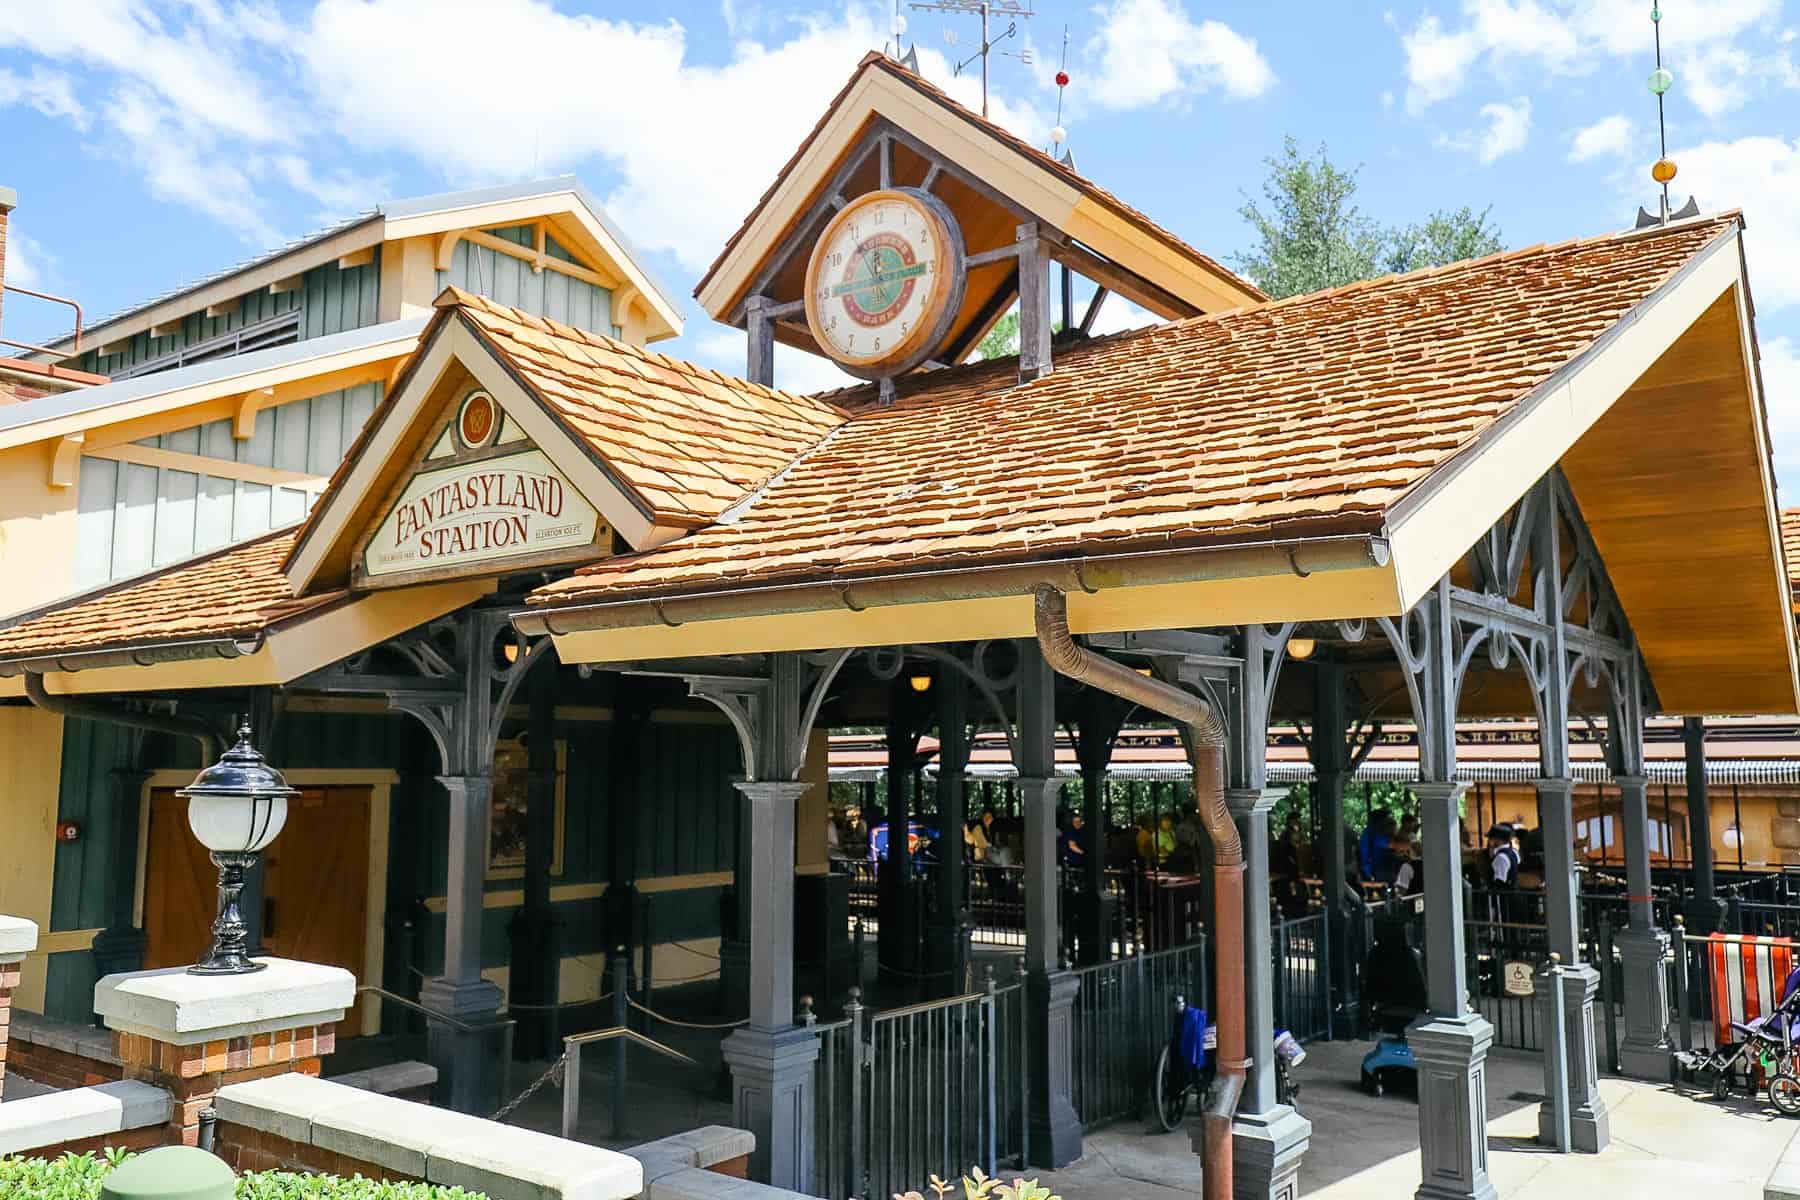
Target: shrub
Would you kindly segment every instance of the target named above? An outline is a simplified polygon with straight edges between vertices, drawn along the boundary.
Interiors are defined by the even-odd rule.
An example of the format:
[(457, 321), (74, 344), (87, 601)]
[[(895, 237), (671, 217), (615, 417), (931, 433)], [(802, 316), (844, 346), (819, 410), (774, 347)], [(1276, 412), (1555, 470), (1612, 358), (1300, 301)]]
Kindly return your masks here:
[[(241, 1175), (236, 1192), (238, 1200), (487, 1200), (480, 1194), (422, 1183), (393, 1183), (369, 1180), (358, 1176), (351, 1178), (273, 1171)], [(0, 1158), (0, 1198), (26, 1200), (98, 1200), (104, 1176), (133, 1155), (110, 1149), (103, 1154), (68, 1154), (53, 1160), (37, 1158)]]
[[(987, 1176), (976, 1166), (971, 1175), (963, 1177), (960, 1182), (964, 1200), (1062, 1200), (1036, 1181), (1016, 1178), (1009, 1184)], [(958, 1186), (933, 1175), (929, 1177), (929, 1186), (937, 1200), (950, 1200)], [(895, 1195), (894, 1200), (926, 1200), (918, 1190)]]

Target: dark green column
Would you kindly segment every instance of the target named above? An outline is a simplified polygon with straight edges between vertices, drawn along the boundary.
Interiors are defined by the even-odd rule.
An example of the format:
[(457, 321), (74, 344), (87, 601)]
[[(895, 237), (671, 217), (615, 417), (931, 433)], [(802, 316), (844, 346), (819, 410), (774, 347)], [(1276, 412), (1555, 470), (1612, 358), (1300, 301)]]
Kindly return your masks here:
[(517, 1053), (521, 1058), (554, 1058), (559, 1032), (554, 1007), (558, 1000), (561, 953), (560, 931), (551, 905), (550, 892), (554, 850), (558, 750), (554, 709), (557, 687), (556, 665), (554, 658), (534, 665), (528, 685), (529, 719), (527, 736), (528, 786), (523, 904), (509, 925), (510, 942), (509, 991), (516, 1020)]
[(952, 669), (941, 672), (934, 684), (939, 742), (937, 788), (939, 839), (937, 845), (938, 868), (928, 945), (927, 971), (937, 994), (954, 995), (968, 990), (973, 982), (968, 978), (969, 944), (966, 923), (966, 890), (964, 829), (968, 819), (965, 771), (971, 747), (966, 720), (967, 692), (961, 675)]

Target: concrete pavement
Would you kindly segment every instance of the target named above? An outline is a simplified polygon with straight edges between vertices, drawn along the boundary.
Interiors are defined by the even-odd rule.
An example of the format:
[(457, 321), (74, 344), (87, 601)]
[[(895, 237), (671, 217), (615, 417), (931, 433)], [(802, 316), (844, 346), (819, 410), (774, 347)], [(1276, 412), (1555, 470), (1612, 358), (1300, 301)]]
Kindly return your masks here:
[[(1708, 1200), (1762, 1200), (1762, 1184), (1800, 1123), (1777, 1115), (1764, 1104), (1745, 1101), (1720, 1104), (1665, 1087), (1603, 1077), (1601, 1088), (1611, 1112), (1612, 1145), (1600, 1155), (1558, 1155), (1535, 1142), (1536, 1108), (1542, 1093), (1542, 1068), (1538, 1057), (1498, 1052), (1488, 1059), (1490, 1177), (1504, 1200), (1575, 1200), (1698, 1195)], [(1313, 1141), (1301, 1172), (1302, 1195), (1319, 1200), (1405, 1200), (1417, 1190), (1420, 1172), (1415, 1102), (1406, 1096), (1366, 1097), (1357, 1086), (1358, 1064), (1369, 1043), (1314, 1044), (1302, 1069), (1301, 1109), (1314, 1123)], [(1084, 1159), (1062, 1171), (1034, 1173), (1066, 1200), (1188, 1200), (1200, 1191), (1201, 1173), (1185, 1134), (1149, 1133), (1136, 1123), (1120, 1123), (1086, 1138)]]

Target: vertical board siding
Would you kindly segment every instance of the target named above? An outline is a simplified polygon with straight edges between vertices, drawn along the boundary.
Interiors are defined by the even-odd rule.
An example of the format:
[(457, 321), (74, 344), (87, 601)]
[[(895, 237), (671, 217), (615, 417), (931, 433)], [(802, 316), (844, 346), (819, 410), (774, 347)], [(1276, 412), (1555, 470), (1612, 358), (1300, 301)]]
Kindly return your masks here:
[[(551, 270), (534, 272), (528, 262), (461, 240), (453, 250), (451, 270), (438, 272), (438, 288), (453, 285), (513, 307), (597, 333), (616, 335), (610, 316), (611, 292)], [(534, 238), (529, 225), (488, 230), (489, 235), (530, 248)], [(577, 260), (552, 237), (546, 237), (546, 255), (572, 263)]]
[[(76, 588), (87, 588), (212, 550), (299, 520), (308, 512), (315, 496), (300, 489), (271, 487), (205, 474), (84, 457), (81, 462), (77, 538)], [(260, 414), (253, 439), (236, 441), (228, 419), (144, 439), (141, 445), (320, 476), (331, 475), (379, 401), (383, 385), (373, 382), (284, 405)]]
[(307, 272), (298, 290), (273, 295), (265, 288), (241, 295), (227, 314), (209, 319), (198, 312), (185, 316), (178, 331), (154, 339), (146, 331), (133, 336), (123, 351), (103, 356), (96, 350), (85, 351), (76, 361), (77, 369), (111, 375), (171, 354), (177, 350), (301, 309), (299, 340), (303, 340), (373, 324), (377, 321), (380, 254), (378, 246), (373, 263), (344, 270), (330, 263)]
[(109, 923), (114, 887), (133, 887), (133, 880), (115, 880), (112, 871), (114, 844), (119, 837), (137, 838), (136, 828), (129, 828), (117, 800), (115, 771), (133, 769), (141, 734), (114, 724), (71, 718), (64, 720), (58, 820), (77, 822), (83, 831), (79, 840), (57, 844), (51, 903), (51, 930), (101, 928)]

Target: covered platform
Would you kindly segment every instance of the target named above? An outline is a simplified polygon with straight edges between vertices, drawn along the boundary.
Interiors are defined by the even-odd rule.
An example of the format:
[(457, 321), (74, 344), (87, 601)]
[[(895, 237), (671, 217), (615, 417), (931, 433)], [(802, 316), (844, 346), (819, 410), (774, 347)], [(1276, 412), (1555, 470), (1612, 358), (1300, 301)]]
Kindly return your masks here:
[[(1532, 785), (1544, 821), (1544, 943), (1571, 969), (1538, 1003), (1564, 1013), (1575, 1148), (1604, 1155), (1614, 1138), (1577, 908), (1571, 723), (1596, 729), (1621, 807), (1628, 888), (1622, 1064), (1634, 1076), (1668, 1073), (1667, 937), (1652, 912), (1645, 715), (1797, 710), (1793, 611), (1774, 495), (1739, 217), (1732, 213), (1526, 250), (1272, 303), (1108, 193), (961, 108), (898, 65), (871, 55), (699, 286), (708, 312), (750, 334), (742, 380), (451, 289), (303, 525), (39, 609), (0, 627), (0, 688), (31, 703), (2, 710), (28, 736), (80, 721), (86, 774), (116, 791), (84, 853), (117, 881), (91, 899), (95, 958), (179, 954), (182, 843), (161, 799), (233, 710), (251, 710), (271, 759), (320, 799), (264, 872), (263, 941), (300, 956), (315, 930), (345, 930), (363, 982), (423, 1008), (442, 1102), (472, 1111), (495, 1103), (503, 1036), (551, 1059), (565, 1009), (620, 1002), (667, 946), (716, 962), (735, 1122), (757, 1133), (760, 1177), (830, 1198), (901, 1190), (983, 1158), (1060, 1169), (1082, 1158), (1084, 1133), (1128, 1112), (1177, 993), (1207, 998), (1220, 1023), (1220, 1098), (1193, 1135), (1210, 1194), (1292, 1196), (1313, 1128), (1275, 1093), (1276, 950), (1270, 912), (1271, 726), (1304, 726), (1330, 846), (1345, 843), (1343, 792), (1375, 724), (1414, 727), (1426, 1008), (1409, 1032), (1420, 1070), (1418, 1196), (1489, 1198), (1489, 1020), (1469, 1004), (1457, 726), (1464, 718), (1536, 718)], [(898, 837), (877, 870), (873, 972), (916, 1004), (863, 1004), (862, 948), (825, 858), (829, 730), (880, 731), (890, 829), (924, 812), (950, 832), (971, 818), (970, 758), (984, 728), (1002, 738), (1020, 802), (1017, 968), (989, 977), (964, 908), (989, 876), (951, 852), (928, 879)], [(1126, 731), (1173, 724), (1190, 767), (1197, 901), (1192, 937), (1109, 932), (1102, 802), (1111, 750)], [(916, 318), (938, 332), (903, 362), (848, 354), (817, 306), (877, 294), (910, 347)], [(810, 398), (774, 388), (776, 338), (852, 361), (869, 385)], [(1178, 320), (1144, 331), (1088, 338), (1073, 309), (1077, 276), (1094, 307), (1116, 292)], [(1059, 831), (1058, 726), (1078, 747), (1085, 840)], [(1019, 358), (965, 363), (969, 346), (1014, 302), (1022, 314)], [(845, 266), (829, 247), (860, 211), (896, 222)], [(1326, 856), (1325, 895), (1346, 893), (1345, 862)], [(927, 733), (936, 739), (929, 811), (920, 790)], [(1321, 936), (1339, 943), (1348, 910), (1331, 902)], [(1559, 1104), (1525, 1117), (1544, 1138)]]

